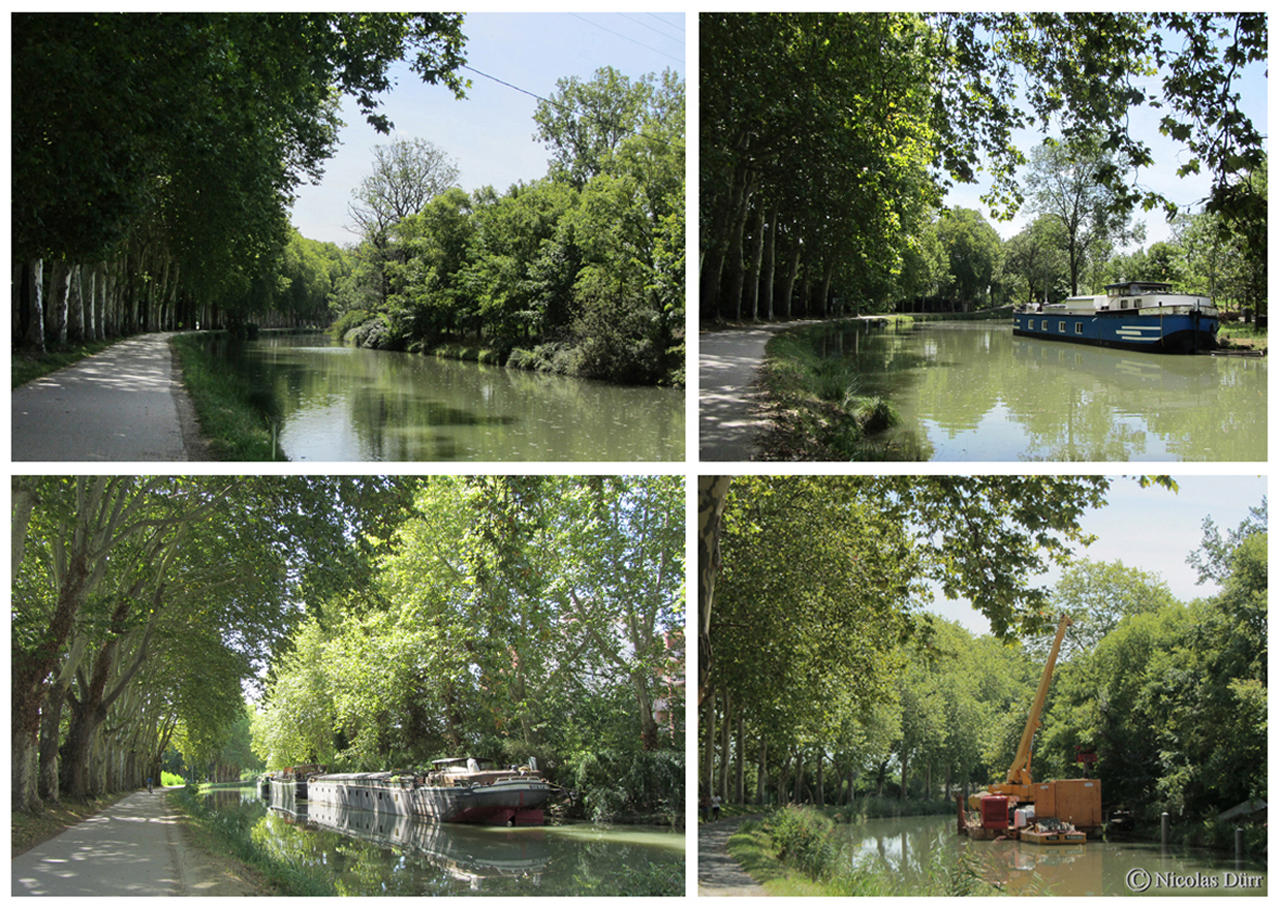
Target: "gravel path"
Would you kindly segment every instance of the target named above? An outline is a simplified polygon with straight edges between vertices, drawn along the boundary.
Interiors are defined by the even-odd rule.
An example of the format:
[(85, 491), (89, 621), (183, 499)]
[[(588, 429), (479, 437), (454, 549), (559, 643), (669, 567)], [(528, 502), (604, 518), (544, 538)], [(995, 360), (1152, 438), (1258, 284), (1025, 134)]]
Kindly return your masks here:
[(185, 842), (180, 815), (170, 807), (161, 790), (151, 794), (140, 790), (76, 826), (12, 859), (12, 896), (38, 895), (61, 896), (246, 896), (260, 893), (253, 885), (219, 866), (209, 855)]
[(727, 852), (727, 841), (745, 818), (740, 817), (707, 823), (700, 823), (698, 827), (698, 862), (697, 875), (699, 896), (767, 896), (766, 891), (755, 882)]
[(761, 400), (757, 386), (758, 374), (763, 363), (765, 345), (773, 332), (789, 327), (794, 323), (776, 323), (742, 328), (700, 332), (699, 337), (699, 458), (703, 461), (748, 461), (758, 457), (757, 438), (767, 422), (761, 413)]
[(208, 456), (169, 344), (170, 333), (152, 333), (129, 338), (100, 353), (14, 390), (11, 397), (11, 444), (13, 461), (173, 461), (206, 460)]

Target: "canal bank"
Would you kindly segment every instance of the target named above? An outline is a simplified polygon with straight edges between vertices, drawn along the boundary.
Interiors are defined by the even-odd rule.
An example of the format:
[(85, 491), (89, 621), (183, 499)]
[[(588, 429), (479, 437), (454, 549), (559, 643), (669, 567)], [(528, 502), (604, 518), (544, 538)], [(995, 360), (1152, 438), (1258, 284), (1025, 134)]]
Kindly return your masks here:
[(11, 894), (61, 896), (249, 896), (269, 893), (250, 871), (229, 858), (203, 846), (184, 815), (168, 800), (166, 791), (132, 793), (83, 822), (11, 859)]

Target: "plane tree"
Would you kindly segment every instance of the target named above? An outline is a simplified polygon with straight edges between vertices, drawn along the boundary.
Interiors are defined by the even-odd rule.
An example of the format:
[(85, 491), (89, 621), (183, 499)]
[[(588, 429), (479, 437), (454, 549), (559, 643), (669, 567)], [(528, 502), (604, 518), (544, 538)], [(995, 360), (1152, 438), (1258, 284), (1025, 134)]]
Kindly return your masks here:
[[(391, 124), (378, 110), (378, 95), (389, 87), (387, 66), (408, 55), (421, 78), (463, 92), (460, 14), (23, 14), (14, 17), (12, 234), (15, 260), (24, 263), (24, 279), (14, 283), (23, 296), (26, 343), (37, 348), (43, 343), (43, 261), (109, 270), (115, 331), (177, 323), (173, 302), (188, 300), (210, 305), (227, 286), (254, 274), (285, 245), (287, 205), (300, 182), (317, 178), (336, 141), (338, 98), (351, 93), (372, 126), (385, 132)], [(167, 274), (179, 275), (183, 293), (172, 292), (169, 309), (160, 315), (143, 308), (156, 305), (149, 288)]]

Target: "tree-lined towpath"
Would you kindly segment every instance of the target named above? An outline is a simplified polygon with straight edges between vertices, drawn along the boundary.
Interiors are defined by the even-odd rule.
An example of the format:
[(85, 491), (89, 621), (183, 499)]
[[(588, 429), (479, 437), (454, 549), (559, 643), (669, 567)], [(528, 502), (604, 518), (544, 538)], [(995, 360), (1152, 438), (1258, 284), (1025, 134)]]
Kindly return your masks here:
[(768, 422), (761, 412), (762, 404), (758, 384), (759, 372), (764, 361), (764, 348), (771, 334), (794, 323), (774, 323), (715, 331), (702, 331), (699, 335), (699, 458), (704, 461), (747, 461), (759, 457), (758, 437)]
[(179, 461), (206, 460), (208, 455), (170, 347), (171, 333), (152, 333), (129, 338), (100, 353), (14, 390), (11, 397), (11, 448), (13, 461)]
[(767, 896), (766, 891), (750, 877), (728, 853), (727, 846), (728, 840), (745, 818), (738, 817), (698, 824), (698, 854), (697, 875), (699, 896)]
[(85, 896), (243, 896), (260, 894), (258, 888), (217, 864), (207, 854), (185, 842), (181, 815), (172, 809), (161, 790), (152, 794), (140, 790), (72, 828), (12, 859), (12, 895)]

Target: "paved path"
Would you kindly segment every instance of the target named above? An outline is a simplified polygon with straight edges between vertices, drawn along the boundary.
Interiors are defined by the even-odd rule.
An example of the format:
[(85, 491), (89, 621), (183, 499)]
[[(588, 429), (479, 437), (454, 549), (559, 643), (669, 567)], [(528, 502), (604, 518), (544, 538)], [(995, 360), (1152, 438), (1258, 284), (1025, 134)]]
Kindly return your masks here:
[(747, 461), (758, 457), (757, 437), (768, 422), (760, 413), (761, 401), (757, 386), (758, 374), (764, 360), (764, 347), (771, 334), (795, 323), (775, 323), (746, 328), (701, 332), (699, 337), (699, 458), (703, 461)]
[(169, 345), (170, 332), (135, 336), (55, 373), (29, 383), (14, 391), (11, 398), (12, 457), (13, 461), (172, 461), (205, 460), (208, 456)]
[(12, 895), (87, 896), (241, 896), (258, 894), (256, 888), (212, 863), (204, 852), (188, 847), (183, 838), (179, 815), (171, 810), (161, 790), (153, 794), (142, 791), (127, 797), (84, 822), (12, 859)]
[(698, 850), (697, 875), (699, 896), (767, 896), (766, 891), (755, 882), (727, 852), (727, 841), (745, 818), (739, 817), (707, 823), (700, 823), (698, 827)]

